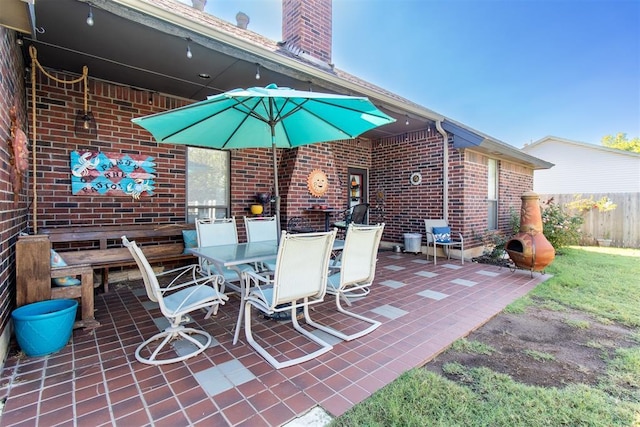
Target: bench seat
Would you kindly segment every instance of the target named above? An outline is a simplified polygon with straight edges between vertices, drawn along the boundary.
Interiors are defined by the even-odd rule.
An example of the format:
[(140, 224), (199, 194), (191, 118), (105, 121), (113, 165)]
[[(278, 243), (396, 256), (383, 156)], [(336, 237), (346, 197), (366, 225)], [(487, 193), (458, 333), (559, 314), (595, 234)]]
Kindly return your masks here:
[(125, 236), (130, 240), (137, 240), (150, 263), (155, 263), (196, 260), (193, 255), (184, 253), (184, 245), (182, 237), (182, 230), (194, 230), (194, 224), (124, 224), (122, 225), (86, 226), (62, 227), (58, 228), (42, 229), (42, 233), (48, 235), (52, 246), (58, 252), (69, 266), (89, 264), (95, 269), (102, 269), (102, 287), (107, 293), (109, 280), (109, 268), (132, 266), (136, 264), (128, 249), (122, 247), (121, 237)]

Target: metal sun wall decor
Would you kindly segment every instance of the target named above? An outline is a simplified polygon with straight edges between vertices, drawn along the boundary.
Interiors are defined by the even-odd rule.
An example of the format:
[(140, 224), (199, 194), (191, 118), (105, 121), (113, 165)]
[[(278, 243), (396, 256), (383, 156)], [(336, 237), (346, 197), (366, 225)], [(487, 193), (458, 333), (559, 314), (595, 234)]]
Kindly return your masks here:
[(141, 155), (86, 151), (72, 151), (70, 157), (72, 195), (100, 195), (119, 196), (126, 195), (138, 200), (144, 194), (151, 196), (155, 188), (154, 182), (155, 174), (155, 163), (153, 157)]

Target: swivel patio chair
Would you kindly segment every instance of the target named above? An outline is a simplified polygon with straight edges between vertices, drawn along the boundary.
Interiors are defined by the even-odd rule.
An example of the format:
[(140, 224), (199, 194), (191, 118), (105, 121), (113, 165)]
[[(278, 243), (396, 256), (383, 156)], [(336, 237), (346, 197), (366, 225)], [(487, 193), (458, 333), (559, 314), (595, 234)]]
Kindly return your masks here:
[[(273, 366), (278, 369), (294, 365), (317, 357), (331, 350), (332, 346), (305, 329), (297, 322), (297, 307), (302, 307), (306, 322), (310, 324), (309, 306), (323, 301), (326, 291), (329, 259), (336, 233), (335, 229), (331, 232), (291, 234), (284, 231), (281, 236), (275, 271), (272, 278), (248, 271), (243, 274), (251, 285), (244, 307), (245, 335), (249, 344)], [(321, 347), (316, 350), (280, 362), (253, 338), (252, 321), (251, 310), (252, 306), (269, 315), (279, 312), (290, 311), (294, 329)], [(290, 352), (289, 343), (285, 343), (283, 353)], [(270, 344), (270, 348), (277, 349), (277, 344)]]
[(450, 259), (451, 255), (450, 249), (454, 247), (460, 247), (461, 263), (464, 264), (464, 240), (462, 234), (458, 232), (458, 239), (453, 238), (450, 227), (446, 220), (442, 219), (424, 219), (427, 245), (427, 261), (429, 257), (429, 249), (433, 248), (433, 257), (434, 265), (437, 265), (436, 251), (438, 246), (441, 246), (448, 259)]
[[(230, 218), (202, 219), (196, 220), (196, 228), (197, 232), (198, 246), (203, 247), (210, 246), (233, 245), (238, 243), (237, 231), (235, 217)], [(241, 288), (240, 282), (242, 271), (253, 270), (253, 266), (246, 264), (239, 265), (233, 269), (222, 266), (217, 266), (199, 256), (199, 270), (201, 275), (206, 276), (212, 274), (218, 274), (224, 276), (224, 283), (221, 288), (221, 292), (225, 292), (227, 286), (236, 292), (241, 293)]]
[[(245, 228), (247, 235), (247, 242), (273, 241), (277, 241), (278, 235), (277, 220), (276, 216), (268, 217), (249, 217), (245, 216), (244, 219)], [(261, 270), (269, 270), (273, 271), (275, 268), (275, 262), (267, 261), (256, 267)]]
[[(122, 240), (123, 245), (128, 248), (137, 265), (141, 272), (148, 298), (152, 301), (158, 303), (161, 312), (171, 324), (167, 328), (140, 344), (135, 352), (136, 359), (143, 363), (153, 365), (162, 365), (182, 361), (201, 353), (210, 345), (212, 338), (206, 331), (186, 327), (182, 324), (191, 321), (186, 314), (199, 310), (207, 310), (206, 320), (213, 309), (229, 300), (227, 296), (219, 292), (218, 286), (222, 284), (224, 279), (218, 275), (212, 275), (193, 280), (188, 274), (192, 271), (191, 266), (156, 274), (142, 251), (134, 241), (130, 241), (123, 235)], [(189, 350), (184, 354), (173, 357), (173, 350), (167, 345), (179, 339), (185, 339), (194, 350)], [(160, 287), (158, 278), (168, 274), (176, 275), (166, 287)], [(151, 344), (158, 340), (162, 341), (156, 346)]]
[[(377, 260), (378, 250), (384, 227), (384, 223), (373, 226), (360, 226), (350, 223), (346, 236), (339, 272), (328, 276), (327, 293), (335, 295), (337, 310), (342, 313), (370, 324), (367, 328), (350, 334), (345, 333), (310, 320), (309, 325), (347, 341), (366, 335), (379, 327), (381, 323), (361, 315), (345, 310), (341, 304), (341, 298), (350, 305), (349, 297), (364, 297), (370, 293), (370, 287), (374, 279)], [(349, 328), (356, 328), (350, 324)]]

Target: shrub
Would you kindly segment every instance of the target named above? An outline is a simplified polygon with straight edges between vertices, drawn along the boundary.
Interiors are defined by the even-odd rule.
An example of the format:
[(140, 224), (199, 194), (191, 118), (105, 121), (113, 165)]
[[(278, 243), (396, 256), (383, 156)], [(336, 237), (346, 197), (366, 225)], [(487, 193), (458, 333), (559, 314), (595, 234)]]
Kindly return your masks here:
[(519, 227), (520, 221), (519, 212), (510, 207), (509, 229), (508, 233), (498, 230), (493, 230), (485, 229), (483, 234), (476, 234), (475, 237), (481, 240), (483, 244), (483, 256), (487, 257), (493, 260), (498, 260), (504, 257), (506, 244), (513, 236), (519, 232)]
[(583, 216), (577, 215), (571, 215), (565, 212), (552, 198), (542, 203), (542, 212), (543, 232), (548, 241), (552, 244), (557, 253), (561, 252), (561, 249), (566, 246), (578, 244), (581, 236), (580, 232), (580, 228), (584, 220)]
[(483, 244), (483, 255), (488, 257), (492, 259), (498, 259), (502, 258), (505, 252), (505, 246), (508, 239), (501, 231), (497, 230), (487, 230), (480, 236)]
[(599, 200), (595, 201), (592, 195), (588, 198), (583, 198), (581, 194), (575, 194), (572, 202), (566, 204), (566, 207), (571, 210), (571, 209), (576, 210), (581, 213), (587, 212), (591, 210), (597, 210), (601, 212), (607, 212), (616, 209), (617, 205), (611, 201), (607, 196), (603, 197)]

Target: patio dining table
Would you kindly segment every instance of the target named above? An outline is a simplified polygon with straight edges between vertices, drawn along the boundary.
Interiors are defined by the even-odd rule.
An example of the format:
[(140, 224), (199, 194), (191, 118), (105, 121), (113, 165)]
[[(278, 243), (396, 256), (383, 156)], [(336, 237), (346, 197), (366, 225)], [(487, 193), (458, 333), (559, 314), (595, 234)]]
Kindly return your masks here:
[[(248, 291), (247, 287), (239, 266), (243, 264), (249, 264), (269, 261), (273, 261), (277, 258), (278, 248), (278, 242), (275, 240), (266, 241), (250, 242), (226, 245), (201, 247), (187, 249), (194, 255), (205, 259), (212, 263), (221, 271), (223, 266), (235, 270), (240, 279), (239, 288), (232, 284), (226, 284), (240, 294), (240, 310), (234, 334), (233, 344), (237, 344), (242, 317), (244, 301), (247, 295)], [(339, 251), (343, 249), (345, 241), (336, 239), (333, 245), (333, 251)]]

